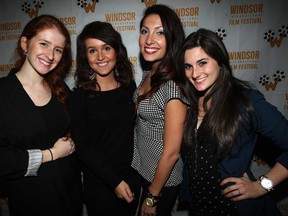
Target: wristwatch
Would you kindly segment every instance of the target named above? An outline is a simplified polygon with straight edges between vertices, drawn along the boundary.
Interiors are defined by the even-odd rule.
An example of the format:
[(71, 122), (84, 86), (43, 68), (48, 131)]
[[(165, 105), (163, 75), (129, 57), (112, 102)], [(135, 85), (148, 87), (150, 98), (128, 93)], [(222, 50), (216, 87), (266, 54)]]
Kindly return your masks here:
[(153, 196), (149, 191), (147, 194), (147, 198), (145, 200), (145, 204), (150, 207), (155, 207), (158, 201), (159, 201), (159, 197), (157, 196)]
[(266, 190), (269, 192), (270, 191), (274, 189), (274, 187), (273, 183), (267, 176), (263, 175), (259, 177), (259, 181), (261, 186)]

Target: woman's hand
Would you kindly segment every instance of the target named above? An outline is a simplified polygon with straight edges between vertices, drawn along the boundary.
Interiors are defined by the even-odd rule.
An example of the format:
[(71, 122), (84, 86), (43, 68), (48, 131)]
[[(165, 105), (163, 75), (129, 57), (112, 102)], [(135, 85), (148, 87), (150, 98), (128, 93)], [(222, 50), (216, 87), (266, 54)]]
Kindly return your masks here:
[(234, 184), (227, 187), (223, 190), (222, 189), (222, 193), (226, 198), (230, 198), (233, 201), (238, 201), (247, 199), (252, 198), (256, 198), (261, 196), (267, 193), (265, 189), (261, 187), (260, 183), (256, 181), (251, 181), (246, 173), (244, 173), (243, 177), (239, 178), (231, 177), (224, 179), (220, 184), (220, 186), (223, 186), (228, 183), (234, 183)]
[(154, 207), (150, 207), (146, 205), (145, 200), (144, 201), (142, 204), (141, 209), (141, 216), (154, 216), (158, 215), (156, 213), (156, 206)]
[(121, 181), (119, 185), (115, 188), (115, 192), (118, 198), (120, 198), (127, 201), (129, 203), (133, 201), (134, 200), (134, 196), (130, 189), (129, 185), (124, 181)]
[(59, 138), (51, 149), (50, 149), (53, 155), (53, 158), (54, 160), (65, 157), (71, 154), (75, 151), (75, 145), (72, 139), (68, 137), (61, 137), (63, 138)]

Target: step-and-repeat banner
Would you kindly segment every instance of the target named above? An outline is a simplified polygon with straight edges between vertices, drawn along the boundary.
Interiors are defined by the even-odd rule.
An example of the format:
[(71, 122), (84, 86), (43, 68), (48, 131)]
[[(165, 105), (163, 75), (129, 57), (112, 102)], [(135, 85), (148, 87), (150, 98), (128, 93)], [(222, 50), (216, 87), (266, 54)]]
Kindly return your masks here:
[[(71, 35), (73, 46), (73, 63), (70, 74), (66, 81), (71, 88), (74, 86), (74, 77), (76, 53), (76, 38), (86, 24), (96, 20), (110, 22), (121, 35), (128, 51), (129, 57), (135, 68), (135, 78), (138, 85), (142, 75), (139, 60), (138, 38), (139, 34), (139, 23), (146, 7), (156, 4), (165, 4), (173, 8), (181, 19), (186, 35), (202, 27), (219, 33), (229, 52), (232, 67), (236, 77), (250, 81), (265, 95), (267, 100), (273, 104), (288, 118), (288, 84), (287, 80), (288, 64), (288, 0), (282, 0), (157, 0), (59, 0), (1, 0), (0, 9), (0, 77), (6, 75), (13, 66), (12, 56), (18, 39), (26, 23), (32, 18), (42, 14), (49, 14), (57, 16), (67, 27)], [(266, 171), (267, 166), (260, 158), (256, 158), (252, 165), (256, 175)], [(286, 196), (277, 203), (284, 216), (288, 214), (288, 190), (286, 187)]]

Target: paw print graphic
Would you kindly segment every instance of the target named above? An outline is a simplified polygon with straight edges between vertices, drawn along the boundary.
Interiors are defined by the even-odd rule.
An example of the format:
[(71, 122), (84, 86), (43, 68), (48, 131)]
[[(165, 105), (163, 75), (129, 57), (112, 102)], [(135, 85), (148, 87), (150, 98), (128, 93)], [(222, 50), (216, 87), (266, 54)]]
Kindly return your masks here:
[(280, 36), (284, 35), (282, 36), (285, 37), (286, 37), (288, 32), (288, 26), (286, 25), (282, 25), (280, 29), (278, 31)]
[(224, 40), (227, 35), (227, 33), (225, 29), (220, 28), (219, 27), (215, 33), (223, 40), (223, 38)]
[(285, 72), (283, 71), (278, 71), (280, 70), (276, 71), (273, 75), (273, 77), (276, 82), (277, 79), (280, 83), (283, 79), (284, 81), (285, 76)]
[(265, 39), (268, 43), (269, 41), (274, 39), (274, 35), (275, 35), (274, 31), (270, 30), (269, 29), (266, 33), (265, 31), (264, 37), (264, 41)]
[(259, 83), (264, 86), (264, 85), (268, 83), (270, 78), (268, 77), (270, 76), (264, 75), (259, 78)]
[[(77, 0), (78, 3), (77, 4), (80, 8), (84, 8), (82, 7), (87, 6), (88, 3), (87, 0)], [(96, 0), (96, 2), (99, 2), (101, 0)], [(93, 3), (93, 0), (90, 0), (91, 3)]]
[[(24, 13), (29, 13), (32, 9), (31, 5), (27, 2), (24, 2), (22, 5), (22, 11), (26, 12)], [(43, 1), (33, 1), (34, 6), (36, 9), (43, 8), (41, 7), (45, 4), (44, 3)]]
[(42, 1), (33, 1), (33, 3), (36, 9), (37, 8), (42, 8), (42, 7), (44, 4), (44, 2)]
[(29, 3), (25, 2), (24, 3), (23, 5), (22, 3), (22, 11), (25, 11), (23, 12), (28, 13), (30, 10), (31, 12), (31, 5)]

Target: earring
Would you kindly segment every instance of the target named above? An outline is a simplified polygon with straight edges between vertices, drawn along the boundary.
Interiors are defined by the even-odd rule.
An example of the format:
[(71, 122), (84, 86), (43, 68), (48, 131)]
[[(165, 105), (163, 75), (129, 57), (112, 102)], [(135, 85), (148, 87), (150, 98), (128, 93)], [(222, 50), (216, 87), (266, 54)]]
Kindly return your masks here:
[(89, 76), (90, 80), (94, 80), (96, 76), (96, 73), (90, 68), (88, 69), (90, 69), (88, 73), (89, 73)]
[(27, 51), (24, 51), (23, 54), (24, 56), (28, 56), (28, 55)]
[(114, 71), (116, 77), (119, 77), (119, 70), (118, 72), (117, 67)]
[(89, 77), (91, 79), (89, 80), (94, 80), (96, 76), (96, 74), (95, 73), (91, 73)]

